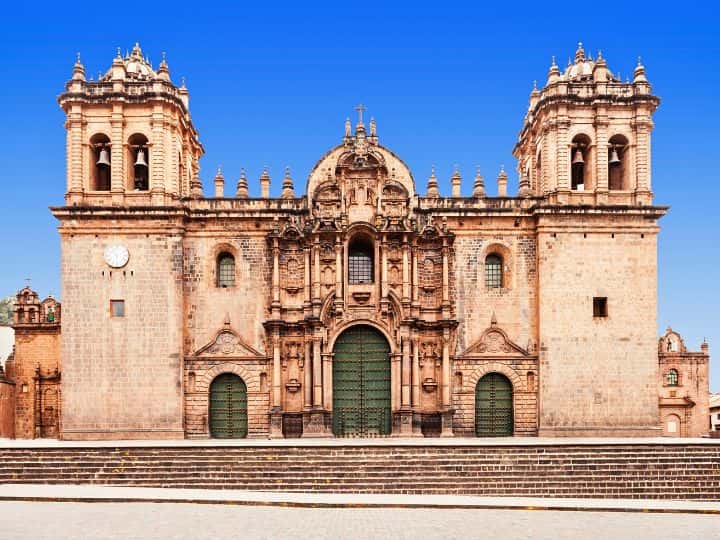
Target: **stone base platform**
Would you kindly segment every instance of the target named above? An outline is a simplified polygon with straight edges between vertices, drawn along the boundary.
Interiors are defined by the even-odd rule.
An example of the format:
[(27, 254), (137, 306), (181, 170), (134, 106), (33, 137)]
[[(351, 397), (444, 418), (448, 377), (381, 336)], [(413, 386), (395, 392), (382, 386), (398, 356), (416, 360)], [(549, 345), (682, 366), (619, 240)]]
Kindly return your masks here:
[(388, 439), (348, 439), (129, 441), (76, 442), (41, 440), (29, 441), (0, 441), (0, 484), (79, 484), (187, 489), (223, 489), (255, 491), (354, 494), (451, 495), (494, 497), (610, 498), (720, 501), (720, 442), (716, 439), (540, 439), (518, 438), (496, 439)]

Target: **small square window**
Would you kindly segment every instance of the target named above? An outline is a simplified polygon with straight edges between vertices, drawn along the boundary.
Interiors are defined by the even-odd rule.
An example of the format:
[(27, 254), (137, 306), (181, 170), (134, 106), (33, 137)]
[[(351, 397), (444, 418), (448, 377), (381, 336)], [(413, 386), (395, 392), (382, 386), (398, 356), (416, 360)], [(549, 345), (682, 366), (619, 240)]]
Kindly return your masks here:
[(604, 318), (608, 317), (607, 297), (593, 297), (593, 317), (598, 318)]
[(110, 300), (110, 307), (111, 317), (116, 318), (125, 317), (125, 307), (124, 300)]

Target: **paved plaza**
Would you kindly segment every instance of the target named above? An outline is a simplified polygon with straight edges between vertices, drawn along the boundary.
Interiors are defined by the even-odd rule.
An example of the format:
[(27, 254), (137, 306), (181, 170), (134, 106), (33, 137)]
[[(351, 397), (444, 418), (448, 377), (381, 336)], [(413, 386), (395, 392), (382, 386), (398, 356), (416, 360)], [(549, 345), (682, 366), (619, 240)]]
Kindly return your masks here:
[(529, 539), (606, 539), (645, 538), (662, 539), (717, 538), (720, 533), (720, 516), (660, 513), (552, 511), (546, 510), (490, 510), (363, 508), (295, 508), (200, 504), (142, 503), (0, 502), (2, 538), (6, 540), (49, 539), (55, 540), (83, 538), (102, 539), (165, 539), (236, 538), (251, 539), (272, 538), (335, 539), (376, 538), (386, 539), (475, 538)]

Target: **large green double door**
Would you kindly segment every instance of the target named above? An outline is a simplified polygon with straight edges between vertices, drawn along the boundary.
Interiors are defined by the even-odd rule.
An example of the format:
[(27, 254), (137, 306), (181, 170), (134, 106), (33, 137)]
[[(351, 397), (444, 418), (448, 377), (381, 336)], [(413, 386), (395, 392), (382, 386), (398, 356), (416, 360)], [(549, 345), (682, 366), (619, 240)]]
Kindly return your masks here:
[(480, 437), (505, 436), (512, 436), (514, 431), (513, 408), (513, 394), (511, 382), (503, 375), (499, 373), (489, 373), (481, 378), (476, 387), (476, 435)]
[(354, 326), (342, 333), (335, 342), (333, 364), (333, 431), (336, 436), (355, 437), (368, 437), (391, 434), (391, 376), (389, 355), (390, 347), (382, 334), (370, 326)]
[(223, 373), (213, 380), (210, 387), (209, 422), (210, 433), (212, 438), (243, 438), (247, 436), (248, 421), (247, 412), (247, 389), (245, 384), (239, 376), (231, 373)]

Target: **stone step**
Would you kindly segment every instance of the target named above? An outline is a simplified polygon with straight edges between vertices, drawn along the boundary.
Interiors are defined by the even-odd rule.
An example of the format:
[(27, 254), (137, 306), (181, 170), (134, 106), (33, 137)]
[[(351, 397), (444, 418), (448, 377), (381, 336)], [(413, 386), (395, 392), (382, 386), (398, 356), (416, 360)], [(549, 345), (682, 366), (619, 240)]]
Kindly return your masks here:
[(457, 494), (497, 496), (631, 497), (720, 500), (720, 446), (688, 445), (571, 446), (457, 447), (372, 446), (364, 447), (145, 447), (0, 449), (0, 482), (46, 484), (79, 483), (157, 487), (355, 493)]

